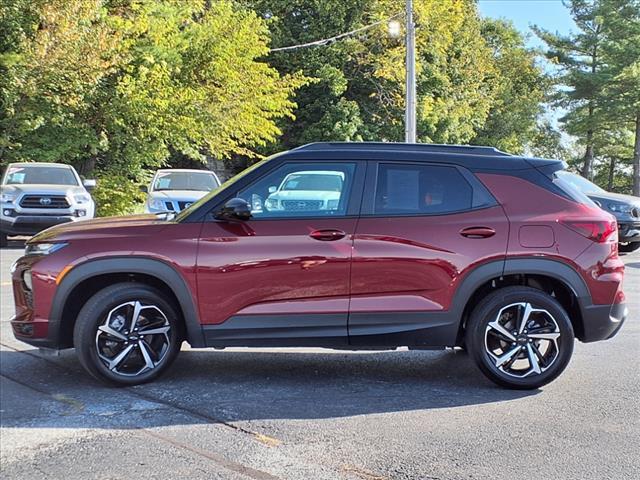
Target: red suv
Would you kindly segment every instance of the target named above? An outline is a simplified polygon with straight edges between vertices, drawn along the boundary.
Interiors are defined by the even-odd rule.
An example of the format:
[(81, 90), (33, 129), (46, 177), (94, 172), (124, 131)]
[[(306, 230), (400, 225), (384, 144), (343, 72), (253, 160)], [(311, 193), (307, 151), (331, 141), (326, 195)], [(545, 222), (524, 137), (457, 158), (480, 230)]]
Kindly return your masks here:
[(58, 349), (74, 347), (83, 366), (96, 378), (129, 386), (154, 379), (173, 362), (184, 339), (193, 347), (264, 347), (305, 346), (352, 350), (372, 349), (465, 347), (481, 370), (495, 383), (512, 388), (536, 388), (556, 378), (570, 362), (575, 338), (587, 343), (615, 336), (627, 315), (622, 288), (623, 264), (617, 255), (617, 227), (614, 219), (556, 174), (564, 168), (563, 162), (514, 156), (486, 147), (359, 143), (318, 143), (275, 155), (249, 168), (179, 214), (147, 215), (99, 219), (54, 227), (32, 238), (12, 271), (16, 311), (12, 324), (16, 338), (35, 346)]

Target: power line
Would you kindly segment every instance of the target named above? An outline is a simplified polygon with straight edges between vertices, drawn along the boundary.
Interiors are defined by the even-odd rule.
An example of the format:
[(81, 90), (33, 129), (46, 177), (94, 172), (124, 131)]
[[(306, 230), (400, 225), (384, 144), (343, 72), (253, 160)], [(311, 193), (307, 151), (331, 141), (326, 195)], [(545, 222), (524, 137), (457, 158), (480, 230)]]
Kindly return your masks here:
[(270, 52), (287, 51), (318, 46), (322, 46), (330, 44), (352, 35), (375, 27), (383, 23), (388, 22), (393, 19), (404, 15), (404, 13), (399, 13), (384, 19), (373, 23), (348, 32), (336, 35), (335, 36), (307, 43), (289, 46), (270, 49)]

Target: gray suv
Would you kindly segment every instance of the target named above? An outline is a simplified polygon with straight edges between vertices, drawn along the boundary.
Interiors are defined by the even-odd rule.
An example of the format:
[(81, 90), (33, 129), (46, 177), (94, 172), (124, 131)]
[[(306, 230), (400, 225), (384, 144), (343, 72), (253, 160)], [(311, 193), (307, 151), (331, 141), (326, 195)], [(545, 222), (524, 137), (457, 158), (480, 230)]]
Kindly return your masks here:
[(82, 180), (74, 168), (68, 165), (53, 163), (30, 162), (9, 164), (2, 178), (0, 189), (0, 244), (5, 247), (8, 236), (19, 235), (32, 235), (57, 224), (94, 218), (95, 204), (88, 191), (95, 187), (95, 180)]

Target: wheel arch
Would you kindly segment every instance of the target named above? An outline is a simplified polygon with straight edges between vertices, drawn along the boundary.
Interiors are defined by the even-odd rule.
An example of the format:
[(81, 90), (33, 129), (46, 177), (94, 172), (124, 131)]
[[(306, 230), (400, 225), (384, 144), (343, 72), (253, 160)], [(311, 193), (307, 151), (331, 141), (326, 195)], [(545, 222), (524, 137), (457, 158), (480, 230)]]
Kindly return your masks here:
[(452, 304), (457, 306), (456, 316), (460, 319), (456, 344), (462, 345), (466, 323), (471, 312), (479, 300), (492, 291), (512, 285), (524, 285), (533, 287), (546, 292), (554, 291), (558, 300), (563, 306), (569, 315), (577, 338), (582, 340), (584, 335), (584, 316), (583, 309), (585, 305), (590, 304), (590, 295), (587, 285), (580, 275), (572, 266), (557, 260), (545, 258), (519, 258), (491, 262), (478, 266), (464, 278), (454, 297)]
[(56, 335), (55, 342), (60, 348), (73, 347), (73, 329), (78, 313), (88, 298), (101, 289), (111, 284), (123, 281), (135, 281), (151, 285), (171, 296), (181, 313), (184, 322), (187, 340), (193, 347), (203, 347), (204, 343), (202, 331), (197, 310), (197, 304), (184, 278), (175, 268), (161, 260), (144, 257), (114, 257), (105, 259), (89, 260), (73, 267), (65, 276), (56, 290), (49, 319), (52, 333)]

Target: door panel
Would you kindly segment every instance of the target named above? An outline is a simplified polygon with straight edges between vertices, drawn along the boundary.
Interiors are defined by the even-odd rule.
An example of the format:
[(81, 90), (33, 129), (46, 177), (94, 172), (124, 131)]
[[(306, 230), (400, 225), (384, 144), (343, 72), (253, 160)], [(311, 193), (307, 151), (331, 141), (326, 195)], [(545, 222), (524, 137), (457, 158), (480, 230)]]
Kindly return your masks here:
[[(331, 218), (330, 219), (260, 220), (233, 223), (229, 222), (209, 222), (204, 224), (199, 245), (198, 260), (198, 292), (202, 324), (219, 325), (235, 315), (263, 317), (265, 322), (271, 322), (279, 315), (293, 315), (297, 313), (342, 315), (341, 331), (346, 338), (346, 320), (348, 308), (350, 258), (356, 218)], [(345, 232), (345, 237), (336, 240), (322, 241), (309, 236), (313, 231), (334, 229)], [(335, 316), (328, 325), (336, 333)]]
[(455, 338), (458, 320), (448, 313), (454, 293), (464, 276), (475, 266), (486, 261), (505, 258), (509, 225), (503, 210), (486, 194), (486, 190), (476, 191), (476, 180), (454, 167), (425, 164), (380, 164), (370, 170), (365, 201), (365, 213), (358, 222), (354, 245), (351, 280), (351, 304), (349, 322), (350, 343), (376, 345), (440, 345)]

